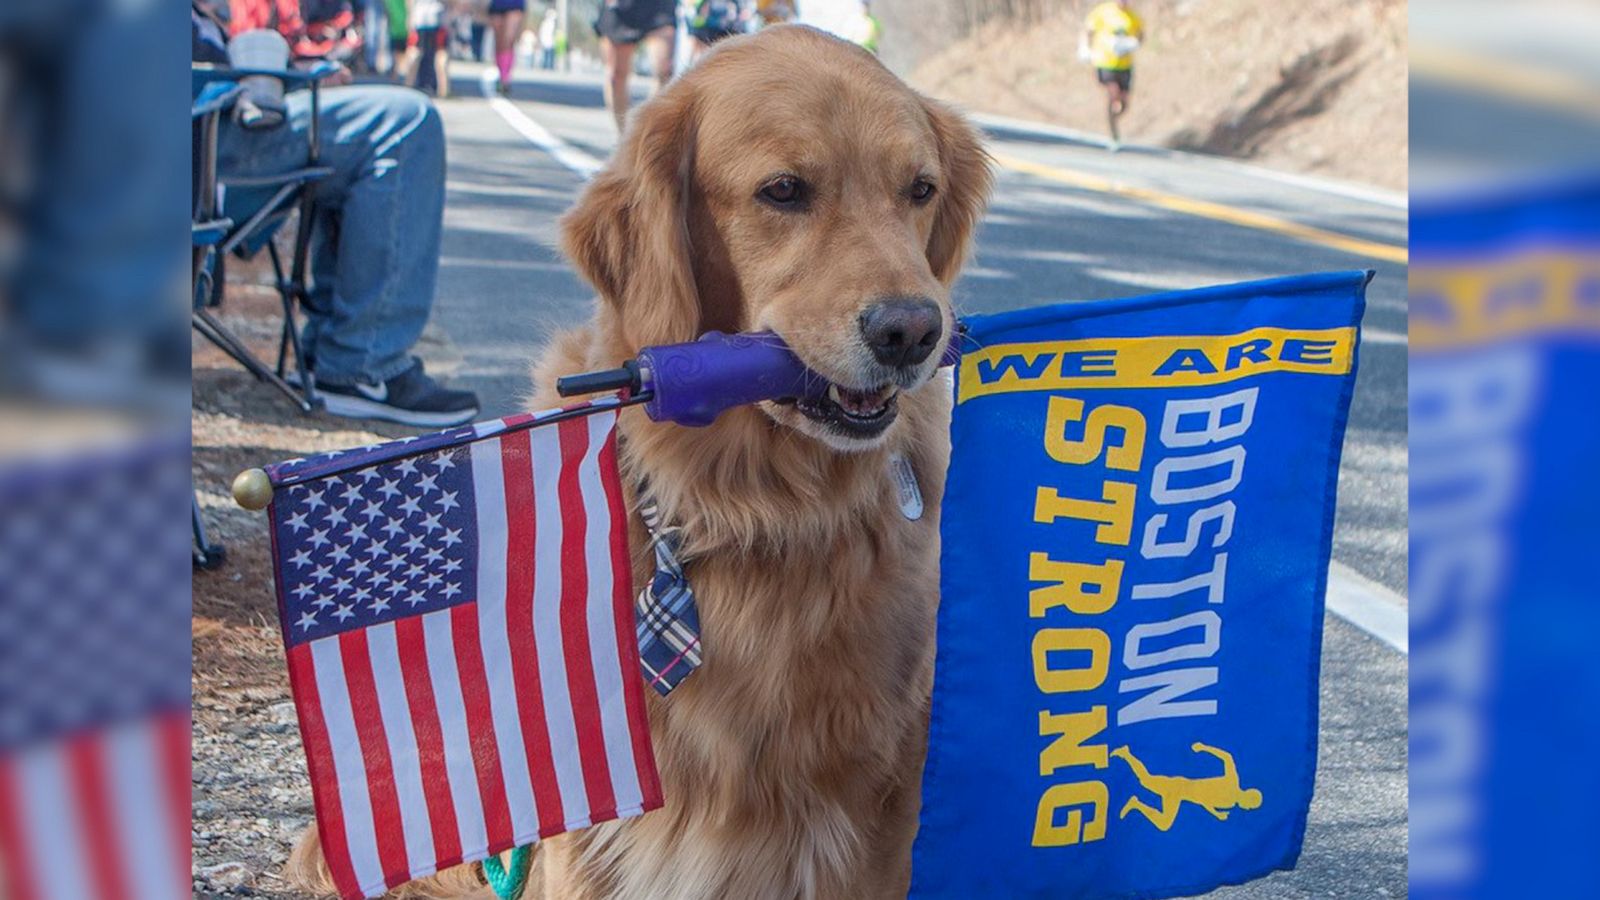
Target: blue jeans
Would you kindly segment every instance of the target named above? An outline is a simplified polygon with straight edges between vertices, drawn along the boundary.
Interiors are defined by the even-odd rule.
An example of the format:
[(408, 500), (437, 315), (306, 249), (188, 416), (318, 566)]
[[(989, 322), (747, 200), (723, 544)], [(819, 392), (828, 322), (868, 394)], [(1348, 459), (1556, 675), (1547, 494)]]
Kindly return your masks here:
[[(319, 381), (339, 385), (382, 382), (412, 366), (410, 351), (425, 327), (436, 288), (444, 195), (445, 147), (441, 121), (428, 99), (416, 91), (392, 86), (351, 86), (323, 90), (321, 108), (321, 164), (333, 167), (334, 174), (312, 187), (319, 212), (312, 231), (311, 289), (303, 340)], [(282, 173), (303, 166), (308, 159), (309, 91), (289, 95), (286, 124), (267, 131), (246, 131), (226, 119), (219, 138), (219, 170), (225, 185), (228, 177)], [(239, 222), (252, 211), (239, 205), (266, 201), (255, 191), (229, 195), (225, 213)]]

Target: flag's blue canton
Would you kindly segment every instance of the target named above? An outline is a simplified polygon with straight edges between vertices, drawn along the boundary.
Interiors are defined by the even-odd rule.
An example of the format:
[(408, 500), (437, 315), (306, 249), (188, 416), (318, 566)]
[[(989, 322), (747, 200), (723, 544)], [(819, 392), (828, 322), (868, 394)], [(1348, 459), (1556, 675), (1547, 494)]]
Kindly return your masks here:
[(186, 709), (189, 703), (190, 613), (188, 530), (182, 524), (191, 502), (187, 444), (159, 440), (39, 463), (9, 463), (0, 474), (0, 754), (11, 748), (149, 715), (153, 711)]
[[(476, 600), (476, 520), (470, 449), (459, 447), (416, 455), (279, 489), (274, 499), (279, 589), (287, 642), (291, 645)], [(349, 451), (333, 464), (347, 465), (372, 449)], [(421, 448), (439, 436), (430, 436), (416, 443)], [(328, 465), (326, 456), (305, 463)], [(453, 431), (440, 440), (461, 439)], [(496, 496), (484, 502), (504, 502)]]

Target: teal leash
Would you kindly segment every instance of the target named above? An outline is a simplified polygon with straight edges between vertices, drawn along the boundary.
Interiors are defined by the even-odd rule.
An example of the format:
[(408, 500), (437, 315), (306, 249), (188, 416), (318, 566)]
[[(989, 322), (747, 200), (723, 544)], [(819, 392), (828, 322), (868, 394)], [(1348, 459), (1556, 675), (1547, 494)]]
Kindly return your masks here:
[(498, 854), (492, 855), (485, 859), (482, 864), (483, 870), (489, 885), (501, 900), (519, 900), (526, 888), (531, 862), (532, 844), (513, 848), (509, 868), (503, 865)]

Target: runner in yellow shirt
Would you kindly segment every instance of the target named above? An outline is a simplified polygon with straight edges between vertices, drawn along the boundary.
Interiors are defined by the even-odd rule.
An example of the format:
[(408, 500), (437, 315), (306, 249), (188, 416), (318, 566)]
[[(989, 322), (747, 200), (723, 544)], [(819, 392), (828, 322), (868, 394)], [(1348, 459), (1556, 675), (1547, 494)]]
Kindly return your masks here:
[(1109, 0), (1094, 7), (1089, 13), (1080, 45), (1080, 56), (1095, 67), (1098, 81), (1107, 90), (1110, 139), (1109, 148), (1114, 152), (1120, 149), (1119, 118), (1127, 109), (1131, 87), (1133, 53), (1137, 50), (1144, 36), (1144, 28), (1141, 20), (1131, 9), (1127, 0)]

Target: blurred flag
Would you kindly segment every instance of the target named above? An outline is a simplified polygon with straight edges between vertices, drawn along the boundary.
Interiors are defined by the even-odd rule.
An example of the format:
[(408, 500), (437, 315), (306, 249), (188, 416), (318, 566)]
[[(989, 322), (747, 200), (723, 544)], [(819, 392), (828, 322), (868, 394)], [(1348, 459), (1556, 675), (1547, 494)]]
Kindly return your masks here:
[(633, 629), (626, 520), (616, 466), (615, 411), (583, 409), (512, 418), (276, 466), (268, 471), (277, 486), (271, 509), (281, 621), (323, 845), (334, 881), (345, 898), (373, 897), (410, 879), (560, 833), (656, 808), (662, 798), (648, 737)]
[(162, 440), (66, 454), (48, 462), (12, 462), (0, 467), (0, 898), (13, 899), (170, 900), (190, 892), (189, 653), (188, 455), (186, 442)]
[(1154, 898), (1196, 894), (1293, 866), (1300, 852), (1317, 767), (1319, 654), (1341, 445), (1353, 382), (1367, 273), (1349, 271), (1102, 302), (1066, 304), (967, 319), (971, 344), (958, 370), (949, 479), (943, 503), (938, 649), (920, 827), (913, 852), (912, 895), (917, 898), (1023, 897)]

